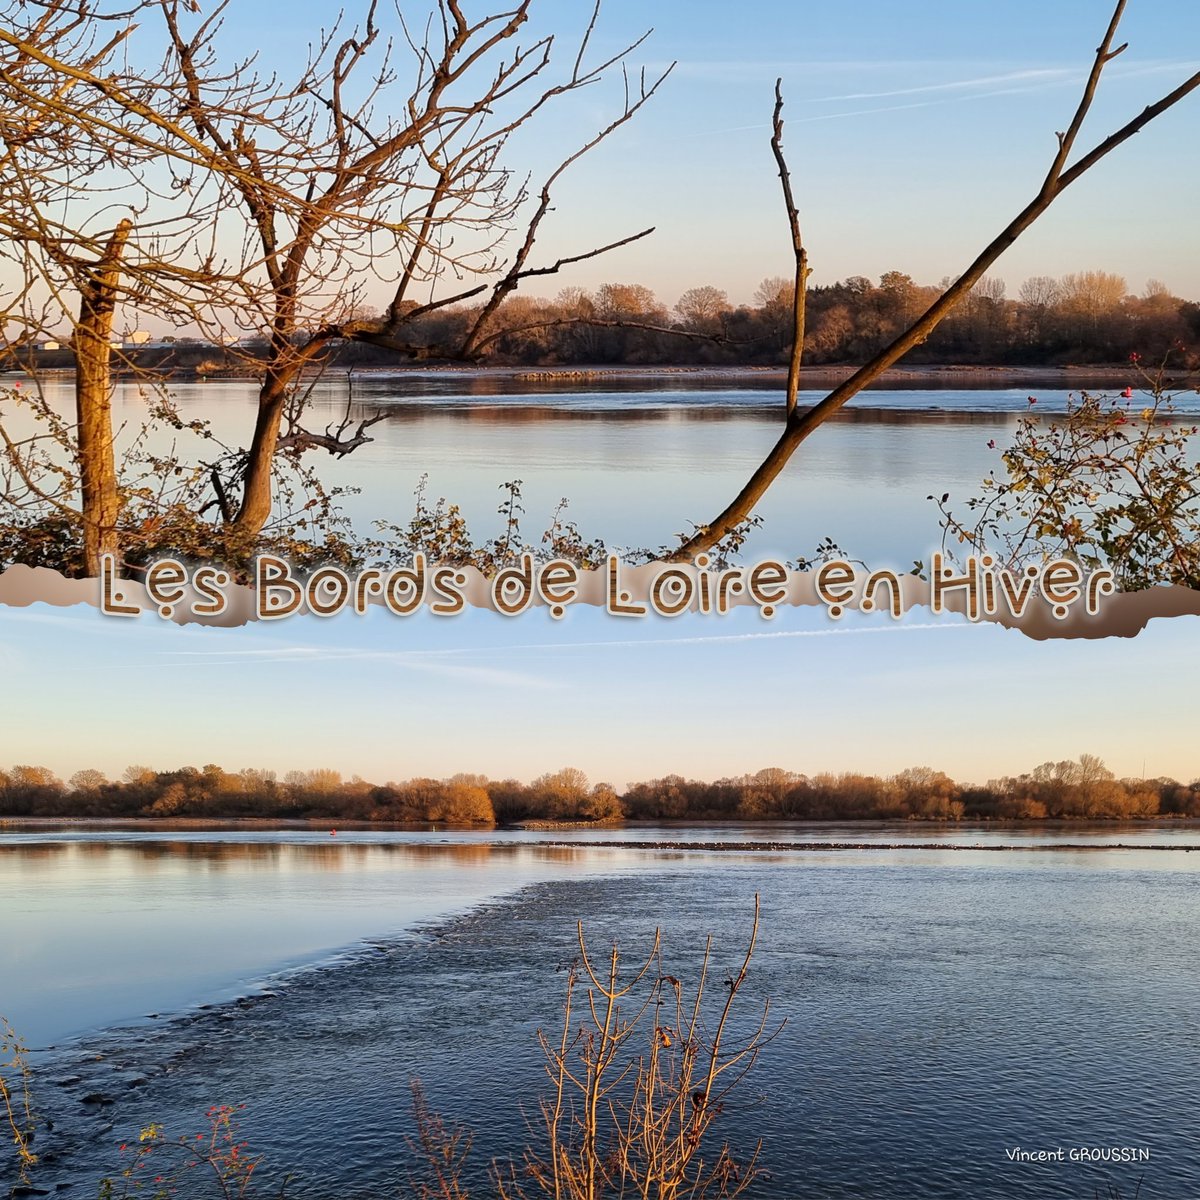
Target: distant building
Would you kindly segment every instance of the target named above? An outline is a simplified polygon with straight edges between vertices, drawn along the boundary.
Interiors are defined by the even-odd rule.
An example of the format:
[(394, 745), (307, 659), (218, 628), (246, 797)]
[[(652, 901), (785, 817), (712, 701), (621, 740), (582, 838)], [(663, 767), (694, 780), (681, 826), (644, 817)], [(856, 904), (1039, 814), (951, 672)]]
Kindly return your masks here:
[(147, 345), (151, 340), (151, 335), (149, 331), (143, 330), (136, 330), (126, 334), (125, 339), (125, 344), (131, 346)]

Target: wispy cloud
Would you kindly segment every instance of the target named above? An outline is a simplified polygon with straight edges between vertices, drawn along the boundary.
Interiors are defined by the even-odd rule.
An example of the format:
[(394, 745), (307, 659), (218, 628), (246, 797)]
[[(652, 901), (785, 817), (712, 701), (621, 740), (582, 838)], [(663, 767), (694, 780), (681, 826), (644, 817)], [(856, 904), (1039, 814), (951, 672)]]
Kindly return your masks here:
[[(806, 116), (795, 116), (788, 119), (788, 124), (793, 125), (831, 121), (858, 116), (928, 107), (941, 102), (932, 100), (899, 105), (878, 106), (847, 111)], [(767, 132), (772, 128), (767, 122), (753, 124), (704, 130), (688, 135), (692, 138), (707, 138), (724, 134), (754, 131)]]
[[(968, 72), (973, 68), (992, 67), (991, 73), (974, 75), (938, 83), (915, 85), (913, 90), (967, 89), (993, 86), (998, 83), (1024, 83), (1031, 86), (1068, 82), (1083, 78), (1089, 64), (1081, 60), (1059, 66), (1022, 67), (1006, 72), (995, 72), (995, 64), (979, 60), (921, 59), (847, 59), (807, 60), (748, 59), (708, 60), (679, 60), (674, 69), (675, 75), (708, 82), (749, 83), (756, 84), (779, 77), (796, 81), (859, 76), (865, 79), (931, 77), (951, 71)], [(1189, 72), (1195, 69), (1194, 62), (1157, 59), (1138, 62), (1119, 60), (1106, 68), (1106, 78), (1125, 77), (1182, 70)], [(864, 90), (830, 95), (825, 100), (877, 98), (906, 93), (909, 89)], [(656, 65), (647, 64), (647, 72)], [(657, 66), (666, 68), (665, 61)]]
[(219, 647), (193, 650), (162, 650), (160, 656), (199, 667), (245, 667), (250, 663), (313, 666), (328, 663), (372, 663), (471, 683), (508, 689), (554, 690), (565, 686), (558, 682), (524, 672), (478, 665), (437, 661), (444, 655), (474, 653), (467, 650), (437, 651), (392, 651), (380, 649), (321, 647), (292, 645), (261, 648), (232, 649)]
[[(508, 651), (529, 651), (658, 647), (662, 648), (815, 638), (848, 637), (897, 634), (920, 631), (942, 631), (970, 628), (966, 623), (929, 623), (876, 625), (857, 627), (833, 627), (809, 630), (778, 630), (750, 633), (701, 635), (681, 637), (598, 641), (531, 643), (501, 648)], [(430, 653), (461, 653), (465, 651), (435, 651)]]
[[(460, 661), (472, 658), (582, 651), (713, 646), (742, 643), (890, 635), (914, 632), (942, 632), (970, 627), (964, 622), (942, 622), (841, 626), (803, 630), (769, 630), (757, 632), (699, 634), (691, 636), (524, 642), (501, 645), (461, 646), (396, 650), (376, 647), (291, 644), (236, 646), (225, 640), (239, 637), (235, 631), (213, 631), (209, 645), (188, 647), (156, 646), (153, 664), (167, 660), (179, 665), (222, 669), (260, 664), (311, 666), (345, 663), (375, 664), (489, 686), (553, 691), (566, 685), (528, 672)], [(23, 611), (20, 620), (93, 635), (126, 630), (126, 622)], [(15, 644), (0, 640), (0, 665), (13, 670), (23, 661)], [(140, 656), (117, 663), (105, 661), (103, 670), (144, 670), (153, 665)]]
[(882, 106), (794, 118), (792, 123), (803, 124), (842, 119), (859, 116), (931, 107), (946, 101), (929, 100), (902, 104)]
[[(786, 119), (791, 125), (814, 123), (983, 100), (1003, 96), (1027, 94), (1081, 84), (1087, 73), (1077, 67), (1036, 68), (881, 90), (866, 90), (803, 98), (803, 104), (816, 106), (857, 101), (895, 99), (908, 96), (925, 98), (902, 104), (872, 105), (842, 111), (803, 115), (794, 111)], [(1123, 67), (1120, 63), (1109, 68), (1108, 78), (1124, 80), (1194, 71), (1194, 62), (1156, 61)], [(873, 75), (895, 71), (901, 64), (907, 71), (924, 70), (931, 72), (945, 68), (946, 63), (840, 63), (840, 70), (858, 69)], [(704, 138), (726, 134), (770, 130), (769, 122), (761, 122), (696, 131), (689, 137)], [(759, 62), (757, 79), (779, 73), (776, 65)], [(749, 72), (753, 63), (731, 64)]]
[[(821, 60), (705, 59), (681, 59), (674, 65), (674, 74), (682, 78), (697, 79), (709, 82), (760, 82), (765, 78), (779, 76), (801, 78), (811, 78), (829, 75), (840, 76), (857, 73), (873, 74), (885, 69), (935, 69), (939, 64), (934, 60), (889, 61), (840, 59)], [(670, 64), (664, 60), (645, 64), (648, 74), (665, 69)]]
[(826, 103), (889, 98), (930, 93), (967, 91), (984, 87), (991, 88), (998, 84), (1035, 84), (1039, 88), (1049, 83), (1060, 83), (1082, 79), (1082, 74), (1078, 70), (1065, 68), (1045, 68), (1024, 70), (937, 83), (932, 83), (882, 91), (862, 91), (816, 98), (813, 103)]
[[(309, 663), (349, 661), (370, 661), (432, 670), (436, 660), (474, 655), (502, 655), (557, 651), (660, 648), (817, 638), (891, 635), (922, 631), (945, 631), (971, 628), (964, 620), (850, 627), (840, 626), (808, 630), (775, 630), (759, 632), (637, 639), (573, 641), (549, 641), (473, 647), (454, 647), (393, 651), (378, 649), (300, 646), (284, 646), (231, 652), (219, 649), (165, 650), (162, 654), (172, 658), (218, 660), (225, 666), (248, 661)], [(485, 671), (489, 668), (460, 668)], [(448, 663), (440, 669), (451, 669)]]
[(32, 624), (47, 625), (60, 628), (87, 629), (89, 634), (98, 630), (108, 632), (127, 627), (127, 621), (99, 616), (98, 608), (82, 603), (57, 611), (47, 610), (48, 606), (40, 604), (23, 607), (0, 605), (0, 623), (10, 619), (16, 627)]
[[(1082, 76), (1078, 71), (1048, 70), (1022, 72), (877, 92), (864, 92), (809, 98), (803, 103), (818, 106), (828, 103), (919, 96), (926, 98), (900, 104), (872, 105), (842, 111), (804, 114), (794, 113), (786, 118), (788, 124), (794, 125), (823, 122), (981, 100), (997, 96), (1034, 92), (1080, 80)], [(716, 128), (695, 133), (693, 137), (708, 137), (723, 134), (767, 130), (771, 127), (765, 121), (752, 124)], [(995, 87), (996, 82), (1021, 81), (1004, 87)], [(971, 90), (988, 85), (990, 90)]]
[[(921, 95), (929, 98), (904, 104), (868, 107), (833, 113), (793, 117), (793, 123), (801, 124), (912, 109), (958, 104), (1004, 96), (1028, 94), (1082, 83), (1086, 74), (1080, 69), (1064, 69), (1033, 70), (876, 92), (851, 93), (810, 99), (811, 104), (894, 98)], [(1193, 70), (1193, 64), (1157, 63), (1147, 64), (1122, 72), (1113, 71), (1113, 75), (1125, 80), (1134, 78), (1176, 73), (1183, 69)]]

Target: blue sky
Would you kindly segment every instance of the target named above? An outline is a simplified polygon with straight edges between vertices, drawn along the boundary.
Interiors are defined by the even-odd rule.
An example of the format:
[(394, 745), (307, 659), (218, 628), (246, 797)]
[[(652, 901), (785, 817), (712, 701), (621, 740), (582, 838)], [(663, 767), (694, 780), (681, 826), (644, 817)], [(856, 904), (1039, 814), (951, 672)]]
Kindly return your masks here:
[[(652, 25), (655, 33), (633, 60), (651, 67), (679, 64), (648, 108), (565, 178), (542, 246), (546, 257), (656, 224), (653, 238), (572, 272), (568, 282), (591, 286), (612, 278), (648, 284), (672, 305), (684, 287), (707, 282), (725, 288), (734, 301), (748, 301), (763, 276), (790, 273), (789, 247), (768, 139), (775, 78), (784, 78), (786, 140), (815, 283), (899, 269), (926, 283), (960, 272), (975, 254), (1037, 191), (1112, 10), (1106, 0), (1070, 0), (1052, 5), (1021, 0), (992, 5), (923, 0), (915, 6), (864, 0), (825, 5), (758, 0), (734, 6), (709, 0), (609, 0), (602, 11), (599, 50), (609, 50)], [(1192, 153), (1200, 98), (1193, 95), (1076, 184), (994, 269), (1013, 295), (1028, 275), (1100, 269), (1122, 274), (1135, 293), (1153, 276), (1183, 295), (1200, 296), (1200, 263), (1194, 213), (1200, 167)], [(1121, 28), (1131, 47), (1110, 65), (1079, 147), (1088, 148), (1196, 70), (1200, 57), (1200, 7), (1183, 0), (1133, 0)], [(587, 133), (618, 102), (616, 79), (552, 113), (532, 138), (514, 144), (514, 160), (536, 168)], [(545, 11), (578, 14), (591, 6), (572, 2)]]

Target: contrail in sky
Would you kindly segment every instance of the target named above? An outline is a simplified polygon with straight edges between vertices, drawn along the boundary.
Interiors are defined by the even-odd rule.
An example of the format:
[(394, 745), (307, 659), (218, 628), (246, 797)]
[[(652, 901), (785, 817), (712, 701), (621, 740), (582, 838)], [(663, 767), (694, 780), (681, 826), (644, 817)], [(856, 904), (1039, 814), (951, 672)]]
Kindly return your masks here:
[(884, 91), (850, 93), (823, 97), (813, 101), (817, 103), (886, 98), (952, 90), (961, 90), (1003, 83), (1026, 82), (1036, 81), (1041, 84), (1068, 80), (1082, 77), (1076, 69), (1056, 68), (1052, 69), (1034, 69), (948, 82), (922, 85)]
[(971, 628), (968, 623), (948, 623), (930, 622), (916, 624), (730, 634), (701, 635), (689, 637), (590, 641), (525, 643), (508, 646), (459, 647), (434, 649), (388, 650), (298, 646), (237, 650), (163, 650), (162, 654), (169, 657), (219, 659), (222, 665), (231, 665), (249, 660), (285, 662), (352, 661), (409, 662), (441, 657), (567, 650), (662, 647), (724, 644), (754, 641), (892, 634), (921, 631), (943, 631)]

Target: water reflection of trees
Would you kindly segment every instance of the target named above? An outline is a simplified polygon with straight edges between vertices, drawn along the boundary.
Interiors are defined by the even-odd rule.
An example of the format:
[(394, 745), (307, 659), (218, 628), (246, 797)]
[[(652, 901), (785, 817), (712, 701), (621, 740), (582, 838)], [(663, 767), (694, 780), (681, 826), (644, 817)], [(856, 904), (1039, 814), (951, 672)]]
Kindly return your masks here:
[[(68, 841), (0, 842), (0, 855), (17, 862), (42, 862), (57, 859), (93, 863), (117, 861), (131, 869), (156, 870), (165, 863), (179, 862), (208, 869), (247, 866), (260, 870), (333, 872), (445, 865), (476, 867), (488, 865), (496, 856), (513, 858), (534, 854), (568, 862), (569, 856), (555, 848), (546, 856), (527, 845), (499, 845), (489, 842), (451, 843), (325, 841), (299, 841), (220, 839), (184, 839), (152, 835), (123, 840), (115, 833), (99, 837)], [(48, 838), (56, 836), (52, 831), (45, 831)]]
[[(388, 407), (389, 420), (414, 423), (454, 421), (482, 425), (502, 425), (567, 422), (617, 422), (660, 423), (685, 410), (668, 408), (566, 408), (540, 404), (498, 404), (483, 406), (469, 405), (433, 410), (426, 406), (406, 406), (402, 404)], [(725, 420), (740, 416), (744, 410), (717, 409), (707, 410), (686, 410), (720, 413)]]
[(560, 864), (581, 864), (592, 855), (593, 851), (589, 848), (556, 844), (534, 844), (529, 851), (530, 857), (549, 862)]
[(34, 862), (45, 861), (56, 858), (62, 858), (69, 848), (67, 843), (59, 842), (8, 842), (0, 841), (0, 854), (3, 858)]

